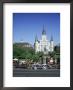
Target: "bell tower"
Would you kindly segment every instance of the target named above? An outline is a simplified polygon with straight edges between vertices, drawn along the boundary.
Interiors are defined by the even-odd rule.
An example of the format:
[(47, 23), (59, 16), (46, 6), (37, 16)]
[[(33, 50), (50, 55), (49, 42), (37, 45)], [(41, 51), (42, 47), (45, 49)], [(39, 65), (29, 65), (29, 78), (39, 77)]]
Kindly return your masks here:
[(39, 50), (39, 44), (38, 39), (36, 34), (35, 41), (35, 52), (38, 52)]
[(54, 43), (52, 35), (51, 34), (50, 46), (50, 51), (53, 52), (54, 50)]

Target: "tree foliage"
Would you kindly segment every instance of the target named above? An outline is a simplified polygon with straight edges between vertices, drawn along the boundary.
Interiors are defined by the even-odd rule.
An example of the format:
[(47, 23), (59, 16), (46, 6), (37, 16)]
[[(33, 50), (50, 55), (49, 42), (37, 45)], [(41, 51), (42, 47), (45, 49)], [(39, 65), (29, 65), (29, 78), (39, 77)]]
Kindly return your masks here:
[(16, 44), (14, 44), (13, 47), (13, 58), (24, 59), (28, 60), (32, 60), (36, 62), (38, 61), (41, 56), (42, 58), (43, 53), (42, 52), (36, 53), (35, 54), (35, 50), (33, 48), (27, 47), (23, 47)]
[[(41, 52), (35, 53), (35, 50), (33, 48), (29, 47), (24, 47), (20, 44), (21, 45), (15, 44), (13, 44), (13, 58), (24, 59), (25, 59), (29, 61), (29, 60), (33, 60), (34, 62), (38, 62), (39, 59), (42, 59), (44, 54), (42, 53), (44, 52)], [(59, 62), (60, 58), (60, 46), (56, 46), (55, 45), (54, 50), (53, 52), (49, 52), (48, 56), (49, 55), (51, 57), (58, 59)]]

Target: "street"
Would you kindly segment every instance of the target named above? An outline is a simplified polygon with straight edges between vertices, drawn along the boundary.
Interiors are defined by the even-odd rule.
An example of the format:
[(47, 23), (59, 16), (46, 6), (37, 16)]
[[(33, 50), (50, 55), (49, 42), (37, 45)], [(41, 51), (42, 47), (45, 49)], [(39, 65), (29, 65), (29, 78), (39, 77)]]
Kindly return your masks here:
[(18, 68), (14, 68), (13, 71), (13, 77), (60, 77), (60, 69), (55, 69), (41, 70), (30, 70)]

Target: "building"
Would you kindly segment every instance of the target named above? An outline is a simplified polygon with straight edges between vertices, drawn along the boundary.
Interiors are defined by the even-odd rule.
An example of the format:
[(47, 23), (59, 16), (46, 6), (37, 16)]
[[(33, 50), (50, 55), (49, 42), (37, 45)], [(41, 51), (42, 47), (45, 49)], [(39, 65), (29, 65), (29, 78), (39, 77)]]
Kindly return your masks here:
[(21, 41), (23, 42), (18, 42), (13, 44), (17, 46), (19, 47), (26, 48), (34, 48), (31, 46), (33, 45), (27, 42)]
[(35, 40), (35, 45), (34, 43), (35, 47), (35, 51), (36, 53), (39, 52), (43, 52), (44, 54), (48, 54), (48, 52), (53, 52), (54, 50), (54, 43), (52, 35), (50, 41), (48, 41), (45, 29), (44, 28), (43, 26), (42, 36), (42, 39), (39, 41), (36, 35)]

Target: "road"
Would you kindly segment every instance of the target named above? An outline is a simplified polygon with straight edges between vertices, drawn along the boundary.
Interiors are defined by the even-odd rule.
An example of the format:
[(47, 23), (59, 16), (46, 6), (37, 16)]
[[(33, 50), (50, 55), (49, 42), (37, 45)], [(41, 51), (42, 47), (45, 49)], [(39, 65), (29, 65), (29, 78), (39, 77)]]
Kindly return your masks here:
[(14, 68), (13, 71), (13, 77), (60, 77), (60, 70), (59, 69), (55, 69), (41, 70), (27, 70), (19, 68)]

